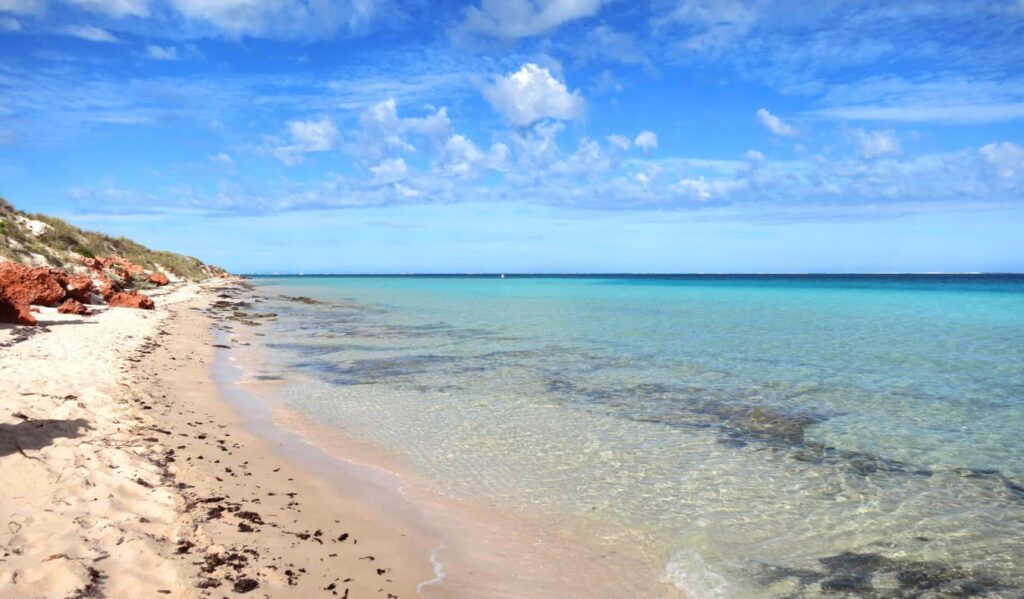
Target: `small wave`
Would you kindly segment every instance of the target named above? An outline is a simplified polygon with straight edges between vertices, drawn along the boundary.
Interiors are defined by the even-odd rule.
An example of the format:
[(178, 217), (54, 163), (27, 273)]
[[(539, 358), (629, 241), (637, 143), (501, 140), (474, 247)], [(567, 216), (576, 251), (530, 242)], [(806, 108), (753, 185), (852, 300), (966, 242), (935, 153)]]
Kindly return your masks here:
[(437, 547), (433, 549), (430, 555), (430, 560), (433, 566), (434, 578), (420, 583), (416, 588), (418, 594), (422, 594), (422, 588), (437, 584), (443, 584), (445, 577), (444, 565), (439, 559), (438, 555), (440, 551), (447, 548), (446, 544), (443, 540)]
[(661, 580), (671, 584), (685, 593), (687, 597), (691, 597), (695, 599), (715, 599), (733, 597), (733, 592), (726, 579), (712, 570), (700, 554), (695, 551), (687, 549), (677, 552), (667, 564)]

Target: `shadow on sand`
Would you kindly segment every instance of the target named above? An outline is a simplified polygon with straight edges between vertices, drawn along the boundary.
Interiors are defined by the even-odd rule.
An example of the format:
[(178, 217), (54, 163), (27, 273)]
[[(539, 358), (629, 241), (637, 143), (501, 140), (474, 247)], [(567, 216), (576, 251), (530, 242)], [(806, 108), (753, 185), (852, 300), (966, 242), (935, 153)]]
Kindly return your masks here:
[(27, 450), (38, 450), (50, 445), (58, 438), (76, 438), (91, 428), (87, 420), (79, 418), (71, 420), (39, 419), (30, 419), (14, 424), (0, 423), (0, 458), (16, 453), (22, 453)]

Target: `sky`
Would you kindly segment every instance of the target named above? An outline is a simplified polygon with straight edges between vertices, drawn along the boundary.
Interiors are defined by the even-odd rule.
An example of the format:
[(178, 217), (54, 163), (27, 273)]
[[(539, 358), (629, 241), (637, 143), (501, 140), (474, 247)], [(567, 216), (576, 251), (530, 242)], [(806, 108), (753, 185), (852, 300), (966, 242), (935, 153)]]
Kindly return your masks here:
[(187, 253), (239, 273), (598, 272), (1024, 272), (1024, 0), (471, 0), (0, 0), (0, 195), (23, 210), (57, 215), (81, 227), (130, 237), (153, 247)]

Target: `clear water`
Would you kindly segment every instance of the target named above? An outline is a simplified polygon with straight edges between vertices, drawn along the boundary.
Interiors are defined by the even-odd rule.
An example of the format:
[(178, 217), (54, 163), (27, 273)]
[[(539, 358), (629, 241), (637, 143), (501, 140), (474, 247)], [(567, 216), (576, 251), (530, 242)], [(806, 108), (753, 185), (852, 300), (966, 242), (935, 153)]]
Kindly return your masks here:
[[(1024, 597), (1024, 276), (887, 277), (469, 278), (264, 278), (253, 281), (271, 301), (257, 305), (280, 316), (263, 331), (271, 355), (285, 369), (304, 374), (283, 389), (288, 405), (324, 424), (381, 444), (448, 494), (530, 514), (608, 545), (627, 544), (665, 566), (661, 576), (697, 597), (924, 596)], [(282, 295), (314, 297), (327, 303), (309, 305), (281, 299)]]

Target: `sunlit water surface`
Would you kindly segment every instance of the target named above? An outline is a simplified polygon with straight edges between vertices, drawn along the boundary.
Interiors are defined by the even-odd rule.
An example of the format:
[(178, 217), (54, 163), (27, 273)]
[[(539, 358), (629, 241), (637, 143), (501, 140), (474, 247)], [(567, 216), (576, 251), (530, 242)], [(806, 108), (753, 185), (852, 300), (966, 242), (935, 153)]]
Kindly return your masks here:
[[(599, 544), (629, 545), (665, 567), (657, 575), (698, 597), (817, 596), (826, 592), (858, 596), (1024, 596), (1024, 277), (935, 277), (443, 278), (261, 278), (254, 281), (267, 300), (256, 307), (279, 316), (262, 329), (271, 363), (290, 373), (281, 395), (287, 405), (319, 423), (394, 450), (401, 461), (448, 495), (534, 516)], [(282, 296), (308, 296), (324, 303), (304, 304)]]

